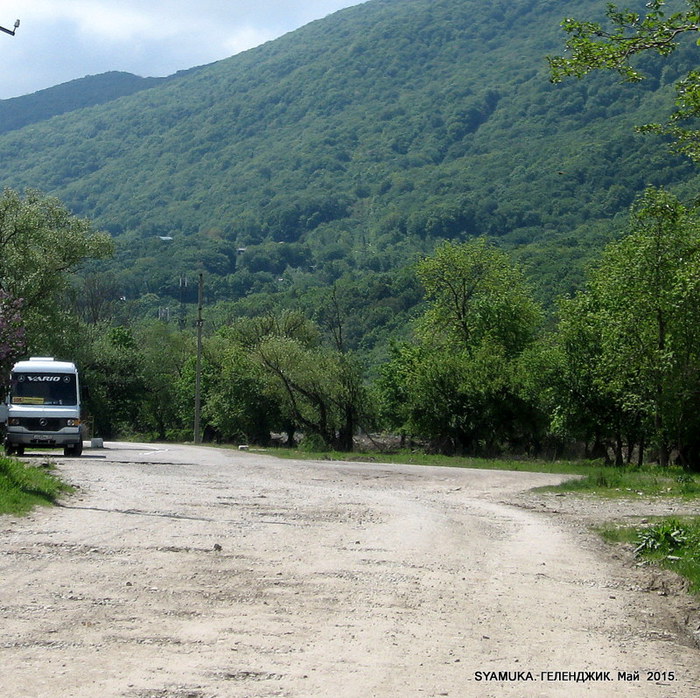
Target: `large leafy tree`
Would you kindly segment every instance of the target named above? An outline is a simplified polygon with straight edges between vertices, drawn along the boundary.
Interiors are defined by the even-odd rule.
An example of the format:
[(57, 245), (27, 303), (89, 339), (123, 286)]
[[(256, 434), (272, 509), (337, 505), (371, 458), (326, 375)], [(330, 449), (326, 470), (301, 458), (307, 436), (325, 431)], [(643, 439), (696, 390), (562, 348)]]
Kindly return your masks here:
[(5, 190), (0, 197), (0, 289), (14, 299), (21, 299), (23, 320), (26, 327), (28, 344), (33, 351), (51, 351), (56, 347), (63, 347), (70, 343), (63, 335), (70, 323), (64, 322), (63, 295), (68, 285), (69, 273), (76, 270), (85, 259), (104, 257), (112, 253), (112, 242), (109, 236), (94, 230), (90, 222), (75, 216), (59, 201), (34, 191), (28, 191), (24, 197), (12, 190)]
[(271, 336), (266, 338), (255, 347), (253, 354), (268, 376), (283, 413), (287, 414), (308, 435), (313, 435), (326, 446), (345, 451), (353, 450), (353, 437), (362, 418), (368, 412), (367, 397), (360, 364), (351, 356), (326, 347), (307, 347), (294, 338)]
[(631, 233), (623, 240), (608, 247), (598, 271), (593, 278), (593, 291), (600, 299), (603, 318), (604, 369), (629, 412), (644, 411), (653, 422), (653, 436), (662, 465), (667, 462), (670, 449), (675, 446), (687, 462), (695, 459), (689, 439), (695, 428), (690, 428), (700, 395), (698, 348), (700, 344), (700, 276), (698, 269), (700, 258), (700, 221), (671, 195), (660, 190), (648, 189), (633, 210)]
[(259, 442), (267, 440), (271, 429), (277, 429), (288, 432), (288, 445), (293, 445), (295, 431), (302, 431), (305, 437), (319, 445), (344, 450), (352, 450), (354, 435), (361, 421), (366, 421), (368, 402), (362, 367), (353, 354), (322, 345), (319, 327), (297, 311), (264, 314), (254, 318), (242, 318), (220, 331), (216, 343), (218, 347), (215, 371), (205, 402), (205, 415), (210, 425), (225, 438), (245, 438)]
[(144, 377), (143, 355), (132, 330), (125, 327), (113, 327), (104, 332), (84, 327), (84, 338), (93, 337), (93, 342), (83, 357), (81, 363), (84, 381), (90, 390), (89, 409), (94, 425), (95, 434), (105, 438), (113, 438), (118, 435), (129, 435), (143, 432), (145, 426), (140, 414), (148, 392), (155, 390), (156, 386), (148, 385)]
[(522, 396), (518, 383), (518, 359), (535, 335), (541, 313), (530, 294), (522, 272), (505, 253), (482, 238), (465, 243), (446, 242), (417, 266), (417, 274), (425, 289), (428, 305), (417, 326), (417, 344), (394, 347), (391, 359), (382, 369), (378, 385), (384, 416), (390, 426), (412, 434), (428, 437), (437, 449), (450, 452), (492, 453), (504, 447), (525, 445), (523, 426), (535, 423), (529, 414), (533, 408)]
[(592, 273), (586, 293), (566, 306), (560, 332), (561, 344), (566, 352), (570, 381), (559, 408), (570, 416), (578, 415), (577, 424), (585, 426), (580, 415), (593, 409), (588, 429), (598, 428), (602, 416), (609, 435), (617, 430), (626, 430), (654, 446), (661, 464), (665, 466), (674, 448), (687, 467), (700, 466), (700, 317), (700, 219), (665, 191), (649, 188), (633, 208), (630, 234), (607, 247), (598, 266)]
[(272, 432), (280, 427), (280, 411), (277, 402), (269, 395), (268, 384), (263, 370), (241, 343), (232, 341), (226, 333), (210, 338), (206, 345), (206, 355), (212, 372), (204, 393), (203, 416), (208, 429), (220, 440), (267, 445)]
[(191, 416), (194, 402), (193, 396), (185, 405), (181, 404), (180, 388), (188, 361), (195, 353), (195, 340), (191, 333), (180, 331), (171, 323), (154, 320), (139, 324), (134, 331), (134, 338), (138, 351), (138, 369), (143, 377), (143, 383), (146, 388), (141, 396), (137, 427), (141, 431), (153, 434), (159, 439), (163, 439), (192, 430)]
[(561, 300), (559, 306), (559, 324), (546, 355), (547, 363), (538, 365), (535, 375), (539, 398), (545, 401), (550, 418), (550, 428), (555, 435), (584, 442), (587, 456), (607, 458), (609, 445), (614, 443), (616, 464), (623, 464), (623, 438), (629, 443), (642, 443), (639, 430), (639, 411), (630, 409), (630, 403), (622, 399), (604, 366), (604, 350), (605, 314), (601, 309), (601, 299), (592, 292), (579, 292), (575, 297)]
[[(622, 419), (608, 421), (608, 427), (625, 422), (630, 432), (637, 435), (640, 457), (647, 434), (658, 451), (660, 463), (666, 463), (674, 446), (685, 463), (696, 467), (700, 461), (697, 432), (698, 368), (696, 358), (699, 327), (697, 320), (698, 225), (696, 216), (663, 191), (649, 189), (634, 208), (631, 234), (621, 242), (609, 247), (591, 281), (586, 296), (568, 305), (559, 334), (597, 326), (597, 334), (587, 346), (596, 348), (584, 365), (590, 369), (587, 378), (573, 367), (571, 384), (584, 386), (586, 395), (600, 405), (601, 397), (607, 408), (596, 414), (612, 413)], [(637, 82), (645, 79), (638, 56), (650, 53), (668, 57), (697, 36), (700, 31), (700, 2), (696, 0), (649, 0), (637, 11), (608, 4), (605, 23), (567, 18), (562, 25), (569, 36), (564, 56), (549, 57), (552, 81), (559, 82), (566, 76), (580, 77), (599, 69), (617, 71), (626, 81)], [(676, 107), (665, 124), (642, 125), (639, 130), (670, 135), (676, 150), (700, 162), (700, 129), (696, 126), (700, 111), (700, 71), (691, 69), (676, 84)], [(585, 401), (575, 399), (561, 404), (558, 415), (581, 416)], [(618, 461), (621, 437), (617, 431)]]
[[(565, 76), (581, 77), (594, 70), (615, 70), (627, 81), (636, 82), (643, 80), (645, 76), (634, 57), (649, 52), (669, 57), (688, 36), (695, 37), (700, 31), (700, 0), (671, 1), (661, 0), (647, 0), (642, 11), (622, 9), (611, 3), (607, 4), (606, 23), (566, 18), (562, 25), (568, 36), (565, 55), (549, 57), (552, 80), (559, 83)], [(675, 148), (700, 162), (700, 130), (693, 123), (700, 115), (700, 71), (692, 69), (676, 84), (677, 94), (676, 108), (666, 124), (648, 124), (641, 129), (668, 134), (675, 138)]]
[(507, 254), (482, 237), (466, 243), (446, 242), (439, 246), (433, 255), (422, 260), (417, 266), (417, 275), (424, 288), (429, 305), (420, 322), (419, 331), (425, 341), (451, 344), (467, 350), (479, 347), (484, 341), (490, 341), (503, 348), (507, 355), (518, 354), (531, 339), (540, 318), (540, 310), (531, 295), (521, 269), (514, 264)]

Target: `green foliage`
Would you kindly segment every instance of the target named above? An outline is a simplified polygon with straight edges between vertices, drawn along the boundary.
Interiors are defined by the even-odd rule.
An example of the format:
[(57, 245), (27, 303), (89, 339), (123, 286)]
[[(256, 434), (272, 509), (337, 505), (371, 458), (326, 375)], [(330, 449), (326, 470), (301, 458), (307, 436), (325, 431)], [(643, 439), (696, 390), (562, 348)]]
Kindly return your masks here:
[(671, 517), (656, 520), (642, 527), (621, 527), (605, 526), (600, 532), (608, 542), (635, 545), (635, 553), (642, 563), (652, 563), (671, 570), (690, 581), (690, 592), (700, 593), (700, 521), (697, 517), (683, 518)]
[(306, 347), (297, 340), (280, 336), (268, 336), (255, 347), (253, 354), (270, 379), (272, 389), (284, 415), (302, 430), (319, 438), (327, 445), (343, 450), (352, 450), (352, 440), (360, 421), (368, 412), (360, 365), (352, 357), (324, 347)]
[[(134, 342), (139, 351), (131, 354), (139, 363), (134, 373), (142, 375), (142, 387), (137, 380), (131, 389), (136, 391), (139, 408), (136, 418), (130, 426), (130, 430), (140, 433), (152, 433), (157, 440), (164, 440), (177, 429), (193, 428), (193, 421), (187, 419), (189, 415), (188, 409), (194, 404), (193, 395), (186, 405), (182, 404), (181, 383), (187, 363), (195, 351), (194, 337), (189, 333), (178, 331), (173, 325), (163, 322), (139, 323), (134, 332)], [(183, 412), (186, 418), (182, 420)]]
[(146, 393), (150, 388), (145, 381), (141, 351), (137, 347), (131, 328), (115, 327), (107, 330), (105, 334), (93, 334), (94, 339), (88, 355), (84, 357), (80, 365), (85, 384), (90, 388), (90, 398), (88, 406), (94, 421), (95, 435), (105, 438), (114, 438), (116, 434), (125, 435), (143, 432), (139, 417)]
[(14, 191), (6, 190), (0, 197), (0, 288), (16, 299), (21, 299), (22, 317), (30, 344), (36, 348), (45, 349), (60, 345), (62, 337), (67, 330), (61, 305), (62, 295), (69, 282), (69, 273), (76, 270), (86, 259), (106, 257), (111, 253), (112, 245), (108, 236), (95, 231), (90, 222), (76, 217), (56, 199), (45, 197), (31, 190), (23, 197)]
[(25, 331), (21, 313), (22, 301), (14, 299), (0, 287), (0, 393), (6, 388), (5, 378), (9, 371), (10, 366), (20, 357), (25, 348)]
[[(615, 70), (628, 82), (639, 82), (647, 77), (639, 63), (633, 64), (633, 59), (640, 54), (655, 53), (667, 58), (685, 44), (686, 35), (695, 36), (700, 30), (700, 2), (692, 0), (682, 2), (667, 2), (663, 0), (652, 0), (645, 3), (643, 12), (621, 9), (611, 3), (607, 4), (606, 23), (566, 19), (562, 26), (570, 37), (566, 43), (568, 56), (549, 57), (552, 80), (559, 83), (565, 76), (581, 77), (594, 70)], [(676, 109), (665, 125), (651, 124), (641, 127), (642, 131), (671, 135), (675, 140), (675, 148), (696, 161), (700, 161), (700, 130), (681, 125), (687, 122), (693, 123), (700, 114), (700, 72), (692, 68), (676, 84)], [(686, 6), (684, 11), (678, 11), (678, 5)]]
[(690, 581), (690, 590), (696, 593), (700, 592), (700, 522), (697, 518), (689, 519), (671, 518), (663, 519), (637, 531), (637, 545), (635, 552), (641, 559), (654, 562), (683, 576)]
[(645, 529), (641, 530), (639, 534), (639, 544), (635, 551), (636, 554), (640, 555), (646, 552), (656, 552), (670, 554), (687, 545), (689, 541), (690, 535), (688, 529), (676, 519), (668, 519)]
[(630, 59), (638, 53), (653, 50), (663, 56), (668, 56), (675, 50), (679, 36), (689, 31), (699, 31), (700, 4), (694, 0), (686, 1), (689, 11), (684, 13), (676, 12), (666, 17), (665, 7), (668, 3), (663, 0), (653, 0), (645, 3), (645, 14), (627, 10), (621, 10), (611, 2), (607, 4), (606, 15), (610, 29), (604, 28), (602, 23), (567, 19), (561, 24), (570, 37), (566, 46), (572, 57), (553, 57), (549, 59), (553, 79), (558, 82), (563, 76), (572, 75), (580, 77), (595, 69), (615, 69), (627, 80), (636, 82), (643, 79), (642, 73), (631, 65)]
[(428, 307), (417, 324), (418, 344), (394, 346), (390, 360), (381, 369), (377, 385), (381, 412), (388, 425), (405, 433), (429, 438), (440, 451), (493, 454), (507, 447), (525, 449), (538, 437), (533, 432), (537, 408), (530, 400), (520, 378), (523, 365), (519, 360), (523, 351), (533, 340), (541, 316), (520, 271), (505, 254), (483, 239), (461, 244), (446, 242), (433, 255), (417, 264), (417, 274), (425, 287)]
[(700, 249), (700, 220), (667, 192), (649, 188), (633, 209), (630, 234), (607, 247), (600, 262), (592, 272), (587, 292), (562, 306), (564, 316), (560, 325), (559, 340), (563, 356), (559, 383), (567, 388), (561, 391), (557, 409), (563, 425), (572, 421), (587, 434), (599, 437), (602, 430), (620, 442), (624, 433), (643, 442), (644, 436), (658, 449), (663, 466), (674, 448), (686, 466), (698, 467), (700, 463), (697, 434), (696, 406), (700, 388), (700, 361), (697, 348), (700, 344), (698, 253)]
[(44, 467), (29, 466), (17, 460), (0, 456), (0, 514), (22, 515), (28, 513), (34, 506), (53, 504), (61, 494), (70, 491), (69, 487), (60, 481), (57, 477)]
[(588, 454), (594, 457), (605, 456), (605, 441), (621, 431), (624, 416), (612, 387), (601, 373), (602, 337), (604, 319), (600, 315), (596, 300), (591, 294), (579, 292), (574, 298), (561, 300), (559, 306), (559, 321), (547, 357), (549, 361), (547, 365), (540, 362), (539, 378), (536, 389), (545, 401), (550, 415), (552, 431), (559, 436), (577, 439), (591, 445)]
[[(273, 399), (264, 372), (261, 367), (241, 345), (224, 342), (217, 353), (218, 364), (205, 398), (203, 413), (205, 421), (216, 433), (217, 437), (223, 441), (264, 445), (269, 443), (271, 432), (280, 427), (282, 422), (279, 403)], [(208, 353), (212, 355), (211, 345)]]
[(669, 466), (664, 468), (652, 463), (646, 463), (640, 466), (625, 465), (621, 466), (604, 465), (599, 461), (588, 461), (589, 464), (578, 469), (578, 473), (584, 477), (570, 480), (554, 488), (544, 488), (550, 491), (585, 492), (608, 498), (668, 497), (689, 500), (697, 499), (700, 492), (700, 483), (696, 474), (689, 473), (680, 466)]
[(24, 97), (0, 100), (0, 133), (13, 130), (82, 108), (108, 102), (153, 86), (163, 81), (163, 78), (144, 78), (122, 72), (113, 71), (100, 75), (92, 75), (40, 91)]
[(251, 318), (238, 318), (221, 332), (222, 336), (251, 350), (258, 346), (261, 342), (270, 337), (281, 337), (298, 342), (302, 346), (310, 348), (318, 346), (320, 342), (320, 336), (318, 327), (302, 314), (296, 311), (283, 311), (279, 313), (268, 313)]
[(414, 384), (414, 377), (421, 363), (423, 352), (419, 346), (407, 343), (395, 344), (391, 346), (389, 357), (378, 369), (378, 376), (374, 383), (375, 393), (374, 398), (381, 422), (384, 427), (403, 436), (413, 433), (414, 429), (411, 419), (412, 411), (412, 388)]
[(516, 355), (531, 341), (540, 318), (540, 310), (532, 298), (522, 273), (513, 263), (509, 256), (483, 238), (469, 243), (459, 244), (447, 242), (439, 246), (433, 255), (417, 265), (417, 275), (425, 290), (429, 306), (420, 323), (419, 333), (425, 343), (444, 342), (468, 349), (488, 342), (503, 349), (508, 356)]

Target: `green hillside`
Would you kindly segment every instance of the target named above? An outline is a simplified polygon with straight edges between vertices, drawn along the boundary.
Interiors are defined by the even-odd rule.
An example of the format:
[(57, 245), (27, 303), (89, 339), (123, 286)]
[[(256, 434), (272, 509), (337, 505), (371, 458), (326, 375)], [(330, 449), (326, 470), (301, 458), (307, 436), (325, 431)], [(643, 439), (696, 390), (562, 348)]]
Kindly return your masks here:
[(514, 251), (526, 265), (540, 297), (547, 300), (576, 286), (582, 265), (616, 231), (609, 222), (625, 212), (647, 183), (692, 190), (696, 174), (688, 161), (670, 158), (664, 145), (653, 137), (635, 135), (633, 125), (663, 118), (672, 108), (674, 80), (693, 63), (693, 46), (659, 66), (645, 58), (651, 78), (641, 85), (623, 86), (614, 75), (595, 75), (581, 82), (549, 85), (545, 55), (560, 52), (563, 39), (559, 24), (565, 15), (594, 16), (604, 9), (598, 0), (373, 0), (318, 21), (258, 48), (124, 97), (28, 125), (0, 136), (1, 186), (37, 189), (59, 196), (75, 213), (93, 218), (116, 238), (118, 253), (103, 269), (115, 273), (120, 295), (141, 301), (145, 313), (183, 298), (180, 279), (204, 269), (210, 301), (238, 301), (237, 311), (275, 303), (313, 308), (330, 284), (339, 283), (365, 315), (357, 324), (357, 344), (375, 345), (369, 336), (379, 326), (395, 331), (419, 296), (413, 281), (397, 272), (441, 240), (488, 235)]
[(163, 82), (164, 78), (144, 78), (124, 72), (113, 71), (104, 74), (88, 76), (39, 91), (26, 96), (0, 100), (0, 133), (4, 133), (63, 114), (82, 108), (106, 103), (148, 88)]

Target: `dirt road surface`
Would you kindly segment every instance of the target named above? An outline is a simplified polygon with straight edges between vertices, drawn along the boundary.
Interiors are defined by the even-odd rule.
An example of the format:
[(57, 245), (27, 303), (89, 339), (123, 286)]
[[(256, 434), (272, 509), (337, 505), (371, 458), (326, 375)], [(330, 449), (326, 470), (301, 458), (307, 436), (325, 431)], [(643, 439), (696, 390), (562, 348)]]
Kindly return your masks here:
[[(556, 475), (369, 464), (289, 461), (248, 453), (207, 448), (112, 443), (103, 450), (87, 450), (81, 459), (54, 458), (62, 476), (80, 489), (58, 508), (36, 510), (28, 519), (0, 518), (0, 662), (3, 696), (24, 697), (226, 698), (267, 696), (378, 698), (501, 696), (698, 696), (700, 688), (700, 652), (678, 622), (686, 600), (649, 586), (646, 573), (610, 551), (580, 524), (577, 505), (557, 515), (542, 495), (527, 495), (528, 488), (560, 481)], [(29, 461), (38, 466), (47, 456), (35, 455)]]

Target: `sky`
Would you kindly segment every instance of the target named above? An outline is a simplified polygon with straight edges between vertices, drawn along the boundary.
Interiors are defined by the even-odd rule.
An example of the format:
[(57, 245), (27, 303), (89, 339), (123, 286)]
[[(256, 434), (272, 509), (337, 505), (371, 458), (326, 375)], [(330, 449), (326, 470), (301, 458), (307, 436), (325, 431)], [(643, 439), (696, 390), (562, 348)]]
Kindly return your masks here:
[(180, 70), (217, 61), (266, 42), (345, 7), (360, 4), (361, 0), (16, 0), (15, 0), (0, 0), (0, 26), (11, 30), (17, 18), (21, 21), (14, 37), (0, 32), (0, 99), (24, 95), (74, 79), (115, 70), (124, 71), (145, 77), (170, 75)]

